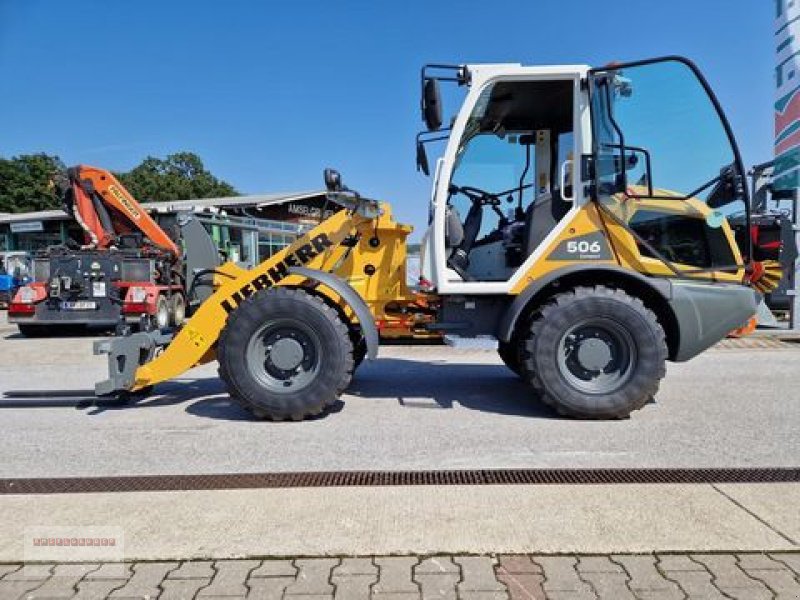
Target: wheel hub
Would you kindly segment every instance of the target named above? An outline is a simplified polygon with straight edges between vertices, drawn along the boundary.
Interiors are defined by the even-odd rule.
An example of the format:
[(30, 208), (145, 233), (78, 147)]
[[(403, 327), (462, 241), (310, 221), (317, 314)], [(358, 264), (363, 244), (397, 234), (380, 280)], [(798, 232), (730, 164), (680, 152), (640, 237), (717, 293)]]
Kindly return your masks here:
[(577, 360), (583, 368), (589, 371), (601, 371), (605, 369), (612, 360), (612, 351), (609, 345), (604, 341), (598, 338), (588, 338), (579, 342), (577, 350)]
[(636, 349), (630, 335), (622, 325), (610, 319), (599, 317), (594, 317), (577, 322), (567, 330), (559, 343), (558, 359), (558, 368), (568, 384), (584, 393), (593, 394), (602, 394), (611, 393), (626, 383), (632, 375), (636, 361)]
[(304, 351), (302, 345), (294, 339), (289, 337), (280, 339), (273, 344), (269, 353), (269, 358), (273, 365), (279, 369), (285, 371), (295, 370), (302, 362), (304, 357)]
[(246, 358), (251, 374), (273, 393), (283, 393), (296, 391), (310, 384), (315, 378), (320, 366), (321, 347), (318, 336), (307, 324), (288, 318), (267, 322), (253, 334), (248, 344)]

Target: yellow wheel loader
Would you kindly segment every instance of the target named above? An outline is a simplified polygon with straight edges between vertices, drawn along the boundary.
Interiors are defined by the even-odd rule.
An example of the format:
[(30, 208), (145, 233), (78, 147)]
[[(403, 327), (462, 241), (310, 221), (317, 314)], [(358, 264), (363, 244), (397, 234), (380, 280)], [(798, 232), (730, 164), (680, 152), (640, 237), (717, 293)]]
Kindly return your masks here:
[[(329, 201), (338, 211), (286, 248), (249, 271), (228, 262), (197, 279), (213, 292), (175, 334), (148, 332), (96, 343), (95, 353), (108, 353), (110, 378), (96, 385), (98, 395), (141, 392), (214, 359), (231, 397), (260, 418), (298, 420), (324, 411), (347, 387), (362, 357), (375, 358), (382, 338), (496, 338), (503, 362), (532, 387), (531, 394), (565, 415), (592, 419), (623, 418), (652, 400), (665, 373), (665, 360), (685, 361), (702, 352), (749, 319), (756, 309), (755, 270), (747, 234), (738, 241), (728, 219), (749, 223), (749, 201), (743, 166), (732, 132), (716, 98), (697, 68), (685, 58), (668, 57), (611, 66), (427, 65), (421, 72), (421, 110), (427, 130), (417, 136), (417, 168), (428, 174), (427, 148), (431, 142), (444, 147), (433, 172), (429, 226), (423, 237), (419, 289), (406, 286), (406, 238), (412, 228), (395, 222), (388, 204), (369, 199), (343, 186), (338, 172), (325, 170)], [(440, 82), (449, 83), (448, 96), (465, 93), (462, 107), (445, 128)]]

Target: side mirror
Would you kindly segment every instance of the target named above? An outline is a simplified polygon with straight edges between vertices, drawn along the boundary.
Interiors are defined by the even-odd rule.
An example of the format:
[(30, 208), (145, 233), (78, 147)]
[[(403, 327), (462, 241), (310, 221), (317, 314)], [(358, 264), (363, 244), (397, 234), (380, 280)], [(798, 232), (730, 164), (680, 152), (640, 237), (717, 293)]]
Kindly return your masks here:
[(416, 166), (418, 171), (422, 171), (424, 175), (429, 176), (429, 165), (426, 151), (423, 143), (418, 136), (416, 144)]
[(422, 107), (423, 119), (429, 131), (438, 130), (442, 124), (442, 113), (441, 96), (438, 79), (426, 79), (423, 89)]
[(341, 176), (339, 172), (334, 169), (330, 168), (325, 168), (323, 172), (326, 189), (330, 192), (337, 192), (342, 190)]

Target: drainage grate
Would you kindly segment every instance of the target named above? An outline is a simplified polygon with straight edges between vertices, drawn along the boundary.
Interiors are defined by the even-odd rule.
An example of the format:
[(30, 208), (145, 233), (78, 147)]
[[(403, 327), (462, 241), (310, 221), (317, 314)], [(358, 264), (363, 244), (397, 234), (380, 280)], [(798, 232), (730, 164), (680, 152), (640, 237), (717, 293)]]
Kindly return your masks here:
[(242, 489), (321, 487), (455, 485), (532, 485), (564, 484), (573, 485), (609, 484), (684, 484), (800, 482), (800, 468), (717, 468), (711, 469), (511, 469), (432, 471), (364, 471), (252, 473), (232, 474), (135, 476), (78, 478), (34, 478), (0, 479), (0, 494), (42, 494)]

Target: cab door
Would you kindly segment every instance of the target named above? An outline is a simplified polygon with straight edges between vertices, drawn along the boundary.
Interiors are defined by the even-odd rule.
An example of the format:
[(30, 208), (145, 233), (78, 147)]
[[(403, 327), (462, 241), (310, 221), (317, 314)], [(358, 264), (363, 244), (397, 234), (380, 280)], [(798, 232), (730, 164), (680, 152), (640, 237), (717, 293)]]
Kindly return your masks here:
[[(575, 180), (579, 175), (576, 158), (588, 152), (588, 106), (580, 86), (587, 69), (582, 67), (521, 67), (517, 65), (470, 66), (472, 86), (455, 121), (441, 165), (433, 198), (433, 225), (428, 248), (433, 248), (431, 264), (435, 284), (440, 293), (508, 294), (518, 276), (525, 273), (535, 257), (535, 248), (558, 235), (569, 213), (585, 201), (582, 188)], [(545, 204), (536, 222), (539, 226), (532, 242), (532, 213)]]

